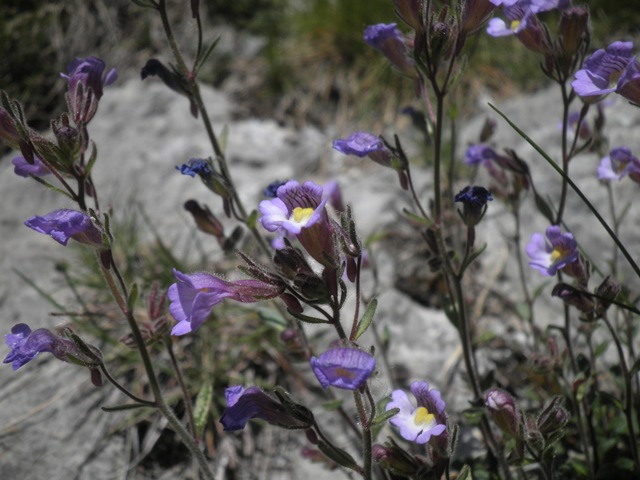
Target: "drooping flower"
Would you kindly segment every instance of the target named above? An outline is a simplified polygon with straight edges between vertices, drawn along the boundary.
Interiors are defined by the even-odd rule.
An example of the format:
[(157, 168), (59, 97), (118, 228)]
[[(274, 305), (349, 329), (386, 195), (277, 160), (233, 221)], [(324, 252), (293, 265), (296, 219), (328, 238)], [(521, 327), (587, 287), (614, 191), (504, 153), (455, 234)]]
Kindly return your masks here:
[(385, 411), (396, 408), (400, 410), (389, 422), (400, 430), (400, 434), (404, 439), (421, 444), (429, 442), (431, 438), (446, 434), (446, 419), (445, 404), (438, 390), (431, 389), (428, 383), (414, 381), (410, 387), (411, 391), (416, 399), (417, 406), (413, 405), (405, 391), (401, 390), (392, 391), (392, 400), (386, 406)]
[(283, 286), (266, 283), (259, 280), (250, 279), (233, 282), (226, 281), (206, 273), (196, 273), (188, 275), (174, 269), (174, 275), (178, 281), (170, 286), (168, 290), (168, 296), (171, 302), (169, 310), (172, 315), (178, 322), (172, 329), (171, 335), (183, 335), (197, 330), (209, 315), (214, 306), (226, 298), (230, 298), (243, 303), (250, 303), (277, 297), (283, 292)]
[(206, 178), (210, 177), (213, 173), (211, 167), (208, 162), (204, 159), (198, 158), (190, 158), (187, 163), (175, 167), (181, 174), (186, 175), (193, 177), (197, 175)]
[(310, 422), (303, 419), (294, 417), (284, 406), (273, 399), (256, 386), (245, 388), (241, 386), (232, 386), (225, 390), (227, 407), (220, 419), (225, 431), (243, 430), (248, 420), (256, 418), (264, 420), (273, 425), (290, 429), (307, 428), (311, 426)]
[(488, 408), (493, 420), (502, 431), (518, 439), (521, 435), (520, 418), (520, 413), (512, 396), (505, 391), (498, 389), (491, 389), (484, 394), (485, 406)]
[(69, 239), (72, 238), (81, 243), (98, 247), (103, 246), (103, 236), (102, 232), (94, 223), (88, 214), (70, 209), (60, 209), (52, 212), (44, 216), (35, 216), (26, 221), (25, 225), (32, 229), (41, 233), (49, 235), (55, 240), (64, 246), (66, 246)]
[(633, 42), (625, 42), (617, 41), (612, 43), (605, 49), (600, 49), (595, 52), (584, 62), (583, 67), (575, 73), (575, 79), (571, 84), (576, 93), (586, 101), (594, 102), (598, 100), (604, 95), (616, 91), (618, 81), (628, 64), (633, 61)]
[(387, 148), (381, 138), (371, 133), (362, 131), (356, 131), (348, 137), (344, 139), (338, 139), (333, 142), (333, 148), (338, 151), (346, 155), (354, 155), (362, 158), (366, 156), (370, 158), (377, 163), (387, 167), (392, 167), (393, 155), (391, 151)]
[(266, 230), (277, 233), (281, 236), (288, 235), (296, 237), (311, 256), (320, 263), (326, 265), (335, 255), (335, 248), (333, 238), (333, 228), (329, 220), (325, 206), (329, 199), (324, 193), (322, 187), (311, 181), (306, 181), (301, 185), (294, 179), (277, 188), (276, 198), (260, 202), (259, 209), (261, 216), (260, 221)]
[(72, 341), (55, 334), (49, 330), (42, 328), (32, 331), (28, 325), (22, 323), (12, 326), (11, 333), (5, 335), (6, 344), (12, 349), (2, 363), (12, 363), (12, 367), (14, 371), (34, 359), (40, 353), (45, 352), (50, 353), (62, 361), (68, 361), (72, 359), (77, 362), (83, 363), (88, 365), (95, 365), (98, 358), (98, 353), (96, 349), (93, 356), (89, 356), (83, 351)]
[(630, 174), (640, 176), (640, 160), (632, 154), (630, 148), (622, 146), (623, 147), (617, 147), (611, 150), (608, 156), (603, 157), (597, 170), (598, 178), (604, 180), (621, 180), (625, 175)]
[(61, 73), (61, 76), (69, 81), (67, 99), (73, 121), (77, 124), (86, 124), (92, 119), (96, 112), (98, 107), (98, 103), (103, 94), (103, 87), (112, 84), (117, 78), (117, 72), (115, 68), (110, 69), (105, 75), (104, 71), (106, 67), (105, 62), (95, 56), (90, 56), (85, 59), (79, 58), (74, 59), (67, 67), (68, 74)]
[(533, 268), (539, 270), (544, 276), (551, 276), (555, 275), (557, 271), (578, 260), (579, 256), (577, 248), (577, 243), (571, 233), (561, 233), (560, 226), (549, 226), (546, 231), (547, 241), (543, 235), (539, 233), (535, 233), (531, 235), (531, 239), (525, 250), (531, 260), (528, 264)]
[(29, 177), (30, 175), (38, 177), (44, 176), (50, 174), (51, 172), (38, 157), (34, 156), (34, 160), (33, 164), (28, 163), (23, 156), (18, 156), (13, 158), (12, 162), (14, 166), (14, 173), (19, 176), (24, 177)]
[(272, 182), (268, 185), (268, 186), (264, 188), (263, 193), (264, 196), (268, 198), (275, 198), (277, 193), (278, 188), (286, 183), (286, 181), (276, 180)]
[(332, 386), (343, 389), (351, 390), (355, 390), (361, 387), (374, 371), (376, 363), (375, 358), (366, 352), (353, 348), (334, 348), (323, 353), (318, 358), (312, 357), (310, 362), (313, 370), (321, 385), (325, 388)]
[(367, 26), (364, 32), (364, 39), (367, 44), (381, 51), (390, 62), (402, 73), (408, 76), (416, 77), (416, 73), (413, 60), (410, 56), (410, 52), (405, 42), (402, 34), (395, 23), (387, 24), (379, 24)]

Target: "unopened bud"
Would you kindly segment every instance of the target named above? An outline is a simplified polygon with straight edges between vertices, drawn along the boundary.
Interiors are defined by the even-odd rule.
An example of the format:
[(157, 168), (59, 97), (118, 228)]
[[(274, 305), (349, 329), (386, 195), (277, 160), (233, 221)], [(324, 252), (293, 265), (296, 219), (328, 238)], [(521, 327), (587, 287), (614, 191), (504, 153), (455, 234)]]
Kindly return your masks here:
[(520, 413), (512, 396), (505, 391), (498, 389), (491, 389), (485, 393), (484, 398), (486, 406), (489, 410), (493, 420), (501, 430), (515, 438), (521, 438), (520, 417)]
[(550, 404), (542, 411), (537, 420), (537, 425), (540, 432), (546, 436), (564, 427), (568, 422), (570, 418), (570, 414), (567, 409), (563, 407), (564, 399), (560, 396), (554, 396)]

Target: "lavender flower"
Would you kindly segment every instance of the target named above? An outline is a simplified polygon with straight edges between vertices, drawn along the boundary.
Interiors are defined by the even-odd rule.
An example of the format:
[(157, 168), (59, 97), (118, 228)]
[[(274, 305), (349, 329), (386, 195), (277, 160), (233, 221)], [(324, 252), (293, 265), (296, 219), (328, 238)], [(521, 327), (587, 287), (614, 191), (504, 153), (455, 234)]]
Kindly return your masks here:
[(348, 137), (344, 139), (338, 139), (333, 142), (333, 148), (338, 151), (346, 155), (354, 155), (362, 158), (366, 156), (378, 163), (384, 166), (393, 168), (393, 154), (385, 145), (381, 138), (371, 133), (362, 131), (359, 131), (352, 134)]
[(411, 384), (410, 388), (417, 402), (417, 406), (413, 405), (408, 396), (403, 390), (396, 390), (392, 392), (392, 401), (386, 405), (386, 412), (397, 407), (400, 411), (389, 420), (392, 425), (400, 429), (400, 434), (404, 439), (421, 444), (429, 442), (432, 437), (446, 435), (446, 419), (445, 404), (438, 390), (430, 389), (429, 383), (416, 381)]
[(371, 375), (375, 368), (376, 362), (374, 358), (367, 353), (355, 348), (335, 348), (325, 352), (318, 357), (312, 357), (310, 362), (313, 370), (321, 385), (325, 388), (332, 386), (343, 389), (351, 390), (355, 390), (361, 387)]
[(629, 173), (637, 175), (640, 175), (640, 161), (637, 157), (633, 156), (630, 149), (624, 146), (622, 147), (617, 147), (611, 150), (608, 156), (603, 157), (597, 170), (598, 178), (604, 180), (619, 180)]
[(562, 234), (559, 226), (549, 226), (546, 231), (547, 242), (542, 234), (538, 233), (532, 234), (531, 239), (525, 250), (531, 259), (529, 265), (533, 268), (539, 270), (544, 276), (551, 276), (555, 275), (557, 271), (574, 262), (579, 258), (576, 241), (571, 233), (566, 233)]
[(309, 180), (300, 185), (297, 181), (292, 180), (277, 188), (276, 198), (260, 202), (259, 210), (262, 215), (260, 221), (265, 229), (271, 232), (277, 232), (279, 236), (290, 235), (296, 236), (307, 251), (314, 259), (323, 264), (327, 264), (327, 259), (333, 258), (335, 247), (333, 243), (333, 228), (330, 223), (325, 206), (329, 199), (324, 193), (322, 187)]
[(394, 66), (403, 74), (414, 77), (416, 76), (413, 59), (409, 57), (409, 50), (405, 42), (402, 34), (395, 23), (389, 24), (384, 24), (379, 24), (367, 26), (364, 32), (364, 39), (367, 44), (381, 51)]
[(69, 86), (67, 95), (67, 99), (71, 115), (75, 124), (86, 124), (92, 119), (96, 112), (98, 107), (98, 103), (103, 94), (103, 87), (112, 84), (117, 78), (117, 72), (114, 67), (103, 76), (106, 65), (102, 60), (94, 56), (90, 56), (85, 59), (77, 58), (67, 66), (68, 74), (61, 73), (61, 76), (69, 81)]
[(45, 166), (39, 158), (34, 156), (34, 161), (31, 165), (23, 156), (18, 156), (13, 158), (12, 162), (14, 166), (14, 173), (17, 175), (25, 178), (31, 176), (39, 177), (47, 175), (51, 173), (49, 169)]
[(11, 333), (5, 335), (6, 344), (12, 349), (2, 363), (12, 363), (12, 367), (14, 371), (34, 359), (40, 353), (45, 352), (50, 353), (62, 361), (68, 361), (72, 359), (76, 362), (84, 363), (88, 366), (95, 365), (99, 358), (99, 353), (96, 348), (94, 355), (89, 356), (76, 345), (73, 341), (59, 336), (47, 329), (42, 328), (32, 331), (28, 325), (21, 323), (12, 327)]
[(66, 209), (62, 209), (50, 213), (44, 216), (35, 216), (26, 221), (25, 225), (32, 229), (41, 233), (49, 235), (55, 240), (64, 246), (66, 246), (69, 239), (72, 238), (81, 243), (98, 247), (103, 246), (103, 236), (102, 232), (94, 223), (87, 213)]
[(227, 403), (227, 407), (220, 419), (220, 423), (224, 426), (224, 430), (229, 431), (243, 430), (248, 420), (255, 418), (264, 420), (273, 425), (291, 429), (300, 428), (307, 428), (311, 426), (310, 422), (293, 416), (283, 405), (277, 402), (263, 392), (260, 388), (253, 386), (246, 389), (241, 386), (233, 386), (225, 389), (225, 394)]
[(282, 286), (269, 284), (258, 280), (241, 280), (234, 282), (229, 282), (206, 273), (197, 273), (188, 275), (174, 269), (174, 275), (178, 281), (170, 286), (168, 290), (168, 296), (171, 302), (169, 311), (178, 322), (172, 329), (171, 335), (182, 335), (197, 330), (209, 315), (213, 307), (226, 298), (230, 298), (243, 303), (250, 303), (279, 296), (283, 290)]
[(629, 63), (633, 61), (632, 51), (633, 47), (633, 42), (626, 42), (616, 41), (611, 44), (605, 49), (600, 49), (595, 52), (585, 61), (582, 69), (577, 71), (572, 86), (576, 93), (586, 101), (597, 101), (602, 96), (612, 92), (616, 91), (618, 80)]
[(454, 196), (454, 202), (459, 202), (463, 203), (463, 210), (461, 215), (467, 226), (471, 227), (478, 224), (486, 212), (487, 208), (487, 202), (493, 200), (491, 193), (485, 188), (481, 186), (467, 186), (457, 194)]
[(492, 160), (496, 158), (497, 154), (494, 149), (490, 146), (485, 144), (480, 143), (469, 146), (465, 154), (464, 163), (468, 165), (476, 165), (483, 164)]

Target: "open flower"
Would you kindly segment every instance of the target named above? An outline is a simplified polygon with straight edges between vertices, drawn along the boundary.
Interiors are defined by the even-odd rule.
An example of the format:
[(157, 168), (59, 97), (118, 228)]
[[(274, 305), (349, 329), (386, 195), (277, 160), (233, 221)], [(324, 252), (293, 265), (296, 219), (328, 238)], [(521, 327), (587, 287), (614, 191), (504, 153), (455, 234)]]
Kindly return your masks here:
[(245, 388), (241, 386), (232, 386), (225, 390), (227, 407), (220, 419), (220, 423), (224, 426), (224, 430), (228, 431), (243, 430), (248, 420), (255, 418), (264, 420), (273, 425), (291, 429), (311, 427), (311, 422), (293, 416), (284, 406), (273, 399), (256, 386)]
[(636, 157), (632, 155), (631, 150), (627, 147), (617, 147), (611, 150), (608, 156), (603, 157), (597, 170), (598, 178), (604, 180), (621, 180), (625, 175), (630, 174), (633, 176), (640, 176), (640, 160)]
[(362, 131), (356, 131), (348, 137), (344, 139), (338, 139), (333, 142), (333, 148), (338, 151), (346, 155), (354, 155), (362, 158), (367, 156), (377, 163), (387, 167), (392, 167), (392, 153), (384, 144), (381, 138), (371, 133)]
[(101, 231), (94, 223), (87, 213), (66, 209), (62, 209), (50, 213), (44, 216), (35, 216), (26, 221), (25, 225), (41, 233), (49, 235), (55, 240), (64, 246), (66, 246), (69, 239), (72, 238), (78, 242), (98, 247), (103, 246), (103, 236)]
[(416, 399), (417, 406), (413, 405), (408, 396), (403, 390), (396, 390), (392, 392), (392, 400), (386, 406), (386, 412), (397, 407), (399, 411), (389, 422), (400, 430), (400, 434), (404, 439), (421, 444), (429, 442), (431, 438), (446, 434), (446, 420), (445, 403), (441, 398), (440, 391), (430, 388), (428, 383), (414, 381), (410, 387), (411, 391)]
[(34, 359), (40, 353), (45, 352), (53, 354), (55, 357), (63, 361), (68, 361), (72, 358), (75, 363), (85, 363), (87, 366), (95, 364), (99, 357), (97, 349), (93, 356), (88, 355), (83, 351), (72, 341), (55, 334), (49, 330), (42, 328), (32, 331), (28, 325), (21, 323), (12, 327), (11, 333), (5, 335), (6, 344), (12, 349), (2, 363), (12, 363), (12, 367), (14, 371)]
[(104, 74), (105, 66), (105, 62), (95, 56), (90, 56), (85, 59), (79, 58), (74, 59), (67, 67), (68, 74), (60, 74), (69, 81), (67, 100), (73, 121), (77, 124), (86, 124), (92, 119), (96, 112), (98, 107), (98, 103), (103, 94), (103, 87), (112, 84), (117, 78), (117, 70), (113, 68)]
[(600, 49), (593, 53), (584, 63), (583, 68), (577, 71), (572, 86), (576, 93), (586, 101), (597, 101), (604, 95), (616, 91), (618, 81), (628, 64), (633, 61), (633, 42), (626, 42), (617, 41), (612, 43), (605, 49)]
[(634, 58), (627, 66), (620, 77), (617, 84), (617, 92), (625, 98), (636, 104), (640, 104), (640, 62)]
[(480, 143), (481, 144), (474, 144), (468, 147), (467, 151), (465, 152), (464, 163), (468, 165), (478, 165), (487, 163), (496, 158), (497, 154), (493, 148), (489, 145)]
[(168, 290), (168, 296), (171, 302), (169, 311), (178, 322), (172, 329), (171, 335), (181, 335), (197, 330), (209, 315), (214, 306), (226, 298), (230, 298), (243, 303), (249, 303), (277, 297), (283, 292), (283, 286), (275, 285), (252, 279), (229, 282), (206, 273), (196, 273), (188, 275), (174, 269), (174, 274), (178, 282), (171, 285)]
[(532, 268), (539, 270), (544, 276), (552, 276), (569, 264), (577, 261), (579, 257), (576, 241), (571, 233), (561, 233), (560, 226), (549, 226), (546, 231), (547, 241), (543, 235), (539, 233), (532, 234), (531, 239), (525, 250), (531, 260), (529, 264)]
[(335, 348), (325, 352), (318, 357), (311, 357), (311, 365), (314, 372), (319, 381), (324, 388), (331, 386), (338, 388), (350, 390), (355, 390), (361, 387), (374, 371), (376, 363), (375, 358), (366, 352), (353, 348)]
[(296, 237), (311, 256), (323, 265), (336, 254), (333, 239), (333, 228), (329, 220), (325, 206), (329, 198), (324, 192), (322, 187), (308, 180), (301, 185), (295, 180), (290, 180), (276, 190), (276, 198), (260, 202), (259, 210), (262, 215), (260, 221), (266, 230), (277, 233), (281, 236), (288, 235)]
[(180, 171), (183, 175), (187, 175), (193, 177), (197, 175), (201, 176), (205, 179), (211, 176), (213, 172), (209, 163), (205, 159), (197, 158), (191, 158), (188, 162), (174, 168)]
[(14, 173), (19, 176), (24, 177), (29, 177), (30, 175), (38, 177), (44, 176), (50, 174), (51, 172), (42, 162), (38, 157), (34, 156), (32, 164), (28, 162), (23, 156), (18, 156), (13, 158), (12, 162), (14, 166)]

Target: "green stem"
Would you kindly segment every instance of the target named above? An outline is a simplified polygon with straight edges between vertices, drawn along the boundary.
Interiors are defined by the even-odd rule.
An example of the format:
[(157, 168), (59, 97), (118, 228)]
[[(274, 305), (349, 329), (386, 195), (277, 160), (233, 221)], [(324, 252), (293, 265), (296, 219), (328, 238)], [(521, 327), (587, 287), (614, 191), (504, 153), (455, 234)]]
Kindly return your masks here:
[(164, 335), (163, 340), (168, 352), (170, 356), (172, 366), (176, 374), (182, 394), (191, 433), (194, 439), (197, 439), (197, 432), (193, 413), (192, 400), (184, 380), (183, 374), (179, 364), (176, 359), (170, 335)]
[(370, 428), (370, 420), (363, 402), (362, 394), (358, 391), (354, 391), (353, 393), (362, 429), (363, 468), (362, 477), (366, 480), (372, 480), (372, 434)]
[(632, 453), (634, 463), (636, 472), (640, 472), (640, 460), (638, 452), (638, 447), (633, 420), (633, 398), (631, 380), (627, 364), (619, 337), (616, 332), (605, 313), (603, 320), (611, 334), (615, 344), (619, 358), (622, 373), (624, 382), (624, 408)]

